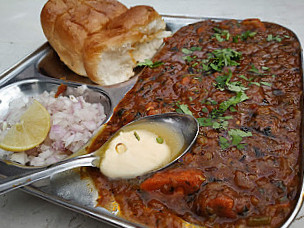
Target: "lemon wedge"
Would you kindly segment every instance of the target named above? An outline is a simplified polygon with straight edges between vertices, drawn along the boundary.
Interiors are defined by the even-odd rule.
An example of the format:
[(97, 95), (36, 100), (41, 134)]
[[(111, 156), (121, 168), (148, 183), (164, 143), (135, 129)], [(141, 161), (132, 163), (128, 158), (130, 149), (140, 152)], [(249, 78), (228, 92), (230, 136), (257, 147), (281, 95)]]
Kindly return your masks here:
[(20, 119), (20, 121), (10, 128), (6, 134), (0, 142), (0, 148), (9, 151), (19, 152), (31, 149), (37, 146), (43, 142), (46, 138), (50, 129), (50, 116), (48, 112), (43, 105), (38, 102), (39, 101), (34, 100), (33, 102), (23, 114)]

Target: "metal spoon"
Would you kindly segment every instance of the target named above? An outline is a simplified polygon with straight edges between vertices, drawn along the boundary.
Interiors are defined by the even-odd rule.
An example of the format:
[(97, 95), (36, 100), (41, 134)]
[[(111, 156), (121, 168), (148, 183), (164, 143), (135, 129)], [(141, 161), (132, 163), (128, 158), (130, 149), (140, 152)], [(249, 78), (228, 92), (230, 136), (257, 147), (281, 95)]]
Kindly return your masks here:
[[(57, 173), (79, 167), (88, 166), (95, 167), (99, 167), (100, 161), (100, 156), (98, 156), (98, 152), (103, 148), (101, 147), (96, 151), (92, 153), (68, 159), (49, 166), (20, 175), (10, 177), (0, 180), (0, 195), (15, 189), (28, 185)], [(167, 113), (164, 114), (149, 116), (141, 118), (126, 125), (119, 130), (120, 131), (127, 126), (135, 124), (143, 123), (147, 122), (152, 123), (164, 123), (168, 125), (174, 130), (181, 134), (184, 140), (184, 147), (177, 156), (175, 156), (173, 160), (163, 166), (149, 172), (155, 172), (165, 168), (173, 163), (186, 153), (191, 147), (195, 141), (197, 137), (199, 129), (198, 123), (194, 117), (187, 115), (176, 113)], [(114, 136), (117, 134), (115, 132)], [(112, 139), (110, 138), (108, 141)]]

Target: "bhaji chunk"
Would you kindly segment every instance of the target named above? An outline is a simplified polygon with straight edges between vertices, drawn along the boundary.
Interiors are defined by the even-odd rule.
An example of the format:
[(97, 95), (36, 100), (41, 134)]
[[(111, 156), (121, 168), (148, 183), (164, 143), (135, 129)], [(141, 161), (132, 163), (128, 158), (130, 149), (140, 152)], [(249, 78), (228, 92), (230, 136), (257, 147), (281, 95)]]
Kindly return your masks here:
[(185, 195), (193, 193), (199, 190), (200, 186), (205, 180), (205, 178), (202, 171), (198, 169), (174, 169), (172, 170), (166, 171), (154, 174), (151, 178), (149, 178), (143, 182), (140, 186), (141, 189), (147, 191), (154, 191), (159, 190), (165, 194), (172, 194), (177, 192), (181, 193)]
[(247, 211), (249, 209), (250, 205), (249, 201), (246, 196), (241, 196), (235, 191), (227, 185), (220, 183), (211, 183), (206, 186), (206, 188), (201, 191), (194, 205), (194, 209), (197, 214), (208, 217), (211, 216), (216, 215), (220, 217), (233, 218), (231, 219), (237, 218), (237, 215)]

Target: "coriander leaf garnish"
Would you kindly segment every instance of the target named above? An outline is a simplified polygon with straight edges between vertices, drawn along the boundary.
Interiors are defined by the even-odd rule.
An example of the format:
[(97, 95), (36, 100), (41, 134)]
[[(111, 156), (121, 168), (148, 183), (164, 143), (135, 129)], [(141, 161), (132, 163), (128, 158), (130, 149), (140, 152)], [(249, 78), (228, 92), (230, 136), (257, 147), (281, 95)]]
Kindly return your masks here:
[(219, 141), (221, 148), (225, 150), (226, 149), (230, 146), (230, 144), (228, 140), (224, 137), (220, 136), (219, 139)]
[(190, 62), (194, 60), (193, 57), (189, 56), (183, 56), (182, 59), (186, 61)]
[(271, 68), (263, 66), (262, 66), (261, 69), (265, 71), (267, 71)]
[(232, 79), (232, 73), (230, 69), (228, 75), (227, 73), (223, 75), (217, 77), (215, 80), (217, 82), (216, 87), (222, 91), (226, 89), (226, 88), (230, 91), (234, 92), (238, 92), (247, 90), (249, 88), (244, 87), (241, 83), (242, 82), (235, 81), (237, 82), (230, 82), (231, 77)]
[(215, 119), (222, 115), (230, 106), (233, 106), (239, 103), (248, 99), (248, 96), (243, 92), (245, 91), (239, 91), (236, 96), (232, 97), (229, 99), (220, 103), (219, 108), (217, 109), (213, 109), (211, 113), (211, 118)]
[(194, 47), (189, 48), (191, 49), (183, 48), (181, 49), (182, 53), (187, 54), (185, 55), (190, 55), (195, 51), (201, 51), (202, 49), (202, 47), (192, 46)]
[(260, 84), (271, 87), (273, 85), (271, 83), (262, 81), (261, 80)]
[(189, 49), (194, 52), (195, 51), (201, 51), (202, 49), (202, 47), (194, 46)]
[(250, 132), (246, 132), (239, 129), (230, 129), (228, 132), (229, 137), (229, 141), (227, 138), (220, 136), (219, 138), (219, 142), (222, 149), (226, 149), (231, 146), (235, 146), (239, 149), (243, 149), (246, 144), (241, 144), (241, 140), (242, 141), (244, 137), (251, 137), (252, 135), (252, 133)]
[(260, 74), (260, 71), (256, 68), (254, 64), (251, 64), (251, 69), (248, 69), (250, 70), (248, 71), (256, 74)]
[(215, 28), (217, 27), (213, 28), (213, 29), (215, 32), (212, 37), (214, 37), (220, 42), (222, 42), (226, 40), (227, 42), (230, 38), (230, 34), (228, 30), (223, 30), (219, 28)]
[(261, 68), (262, 71), (264, 71), (264, 72), (261, 72), (254, 64), (251, 64), (251, 69), (250, 69), (247, 71), (255, 74), (256, 74), (260, 76), (266, 75), (266, 73), (263, 73), (266, 71), (269, 71), (270, 69), (269, 67), (263, 66)]
[(268, 82), (262, 81), (258, 82), (251, 82), (247, 85), (250, 85), (248, 86), (253, 85), (259, 86), (263, 85), (271, 87), (272, 85), (273, 84)]
[(266, 39), (268, 42), (272, 41), (281, 42), (282, 40), (282, 39), (279, 35), (275, 36), (274, 37), (271, 33), (270, 35), (268, 35)]
[(239, 34), (234, 36), (233, 37), (232, 39), (233, 43), (238, 43), (239, 39), (243, 40), (241, 41), (245, 41), (249, 38), (250, 38), (254, 37), (257, 33), (258, 32), (246, 31), (244, 32), (240, 35)]
[(207, 113), (209, 113), (208, 109), (205, 107), (203, 107), (202, 110), (202, 112)]
[(209, 98), (206, 99), (205, 103), (208, 105), (217, 105), (218, 103), (218, 102), (209, 97)]
[(242, 75), (238, 75), (238, 77), (243, 79), (247, 81), (249, 81), (249, 80), (246, 76)]
[(162, 144), (164, 141), (162, 137), (157, 137), (156, 139), (157, 143)]
[(211, 118), (207, 118), (201, 117), (203, 118), (197, 118), (197, 120), (200, 126), (204, 127), (208, 127), (213, 125), (213, 120)]
[(177, 104), (175, 105), (179, 108), (175, 110), (177, 111), (175, 112), (182, 113), (190, 115), (194, 116), (193, 115), (191, 111), (190, 111), (187, 105), (188, 104)]
[(232, 145), (236, 146), (241, 142), (244, 137), (248, 137), (252, 136), (252, 133), (250, 132), (246, 132), (239, 129), (230, 129), (228, 132), (229, 136), (233, 137), (232, 138), (232, 142), (231, 140)]
[(134, 135), (137, 140), (140, 141), (140, 138), (137, 132), (135, 131), (134, 130)]
[(238, 41), (240, 37), (239, 35), (235, 35), (234, 37), (233, 35), (232, 41), (233, 39), (233, 43), (238, 43)]
[(140, 62), (136, 65), (139, 66), (148, 66), (150, 68), (155, 68), (160, 66), (164, 64), (163, 62), (159, 61), (157, 61), (153, 63), (153, 61), (149, 59), (145, 59), (144, 62)]
[(228, 109), (232, 112), (237, 112), (237, 109), (236, 109), (232, 106)]
[(203, 127), (212, 127), (214, 129), (227, 129), (228, 127), (228, 120), (234, 118), (231, 116), (226, 116), (222, 117), (217, 118), (219, 119), (205, 118), (206, 117), (197, 118), (197, 120), (200, 126)]
[(241, 83), (237, 81), (238, 82), (227, 83), (227, 87), (229, 91), (235, 92), (239, 92), (247, 90), (249, 88), (244, 87)]
[(246, 31), (241, 34), (241, 39), (244, 41), (248, 39), (250, 36), (250, 38), (254, 37), (257, 33), (258, 32)]
[(208, 54), (208, 59), (202, 60), (202, 63), (203, 71), (216, 71), (221, 72), (224, 66), (237, 66), (240, 64), (236, 61), (239, 61), (241, 57), (241, 53), (229, 48), (224, 48), (226, 49), (217, 49)]
[(232, 75), (231, 70), (229, 74), (227, 74), (221, 75), (215, 78), (216, 83), (217, 81), (216, 88), (217, 88), (222, 91), (224, 91), (226, 86), (230, 79)]
[(183, 48), (181, 49), (182, 53), (183, 53), (187, 55), (189, 55), (193, 53), (194, 52), (186, 48)]
[(260, 83), (258, 82), (251, 82), (247, 85), (251, 86), (249, 85), (253, 85), (260, 86)]

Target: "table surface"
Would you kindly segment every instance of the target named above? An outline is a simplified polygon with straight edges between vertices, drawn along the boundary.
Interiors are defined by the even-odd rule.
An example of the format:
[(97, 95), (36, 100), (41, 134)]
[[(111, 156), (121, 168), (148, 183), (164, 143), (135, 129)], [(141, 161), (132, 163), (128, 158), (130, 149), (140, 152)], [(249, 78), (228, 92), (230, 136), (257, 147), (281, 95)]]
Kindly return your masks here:
[[(218, 18), (233, 18), (237, 19), (254, 18), (259, 18), (264, 21), (274, 22), (289, 28), (297, 34), (302, 44), (304, 41), (304, 18), (302, 18), (304, 10), (304, 1), (302, 0), (235, 0), (226, 1), (222, 0), (165, 0), (167, 1), (153, 0), (148, 1), (140, 0), (121, 0), (126, 6), (141, 5), (147, 4), (153, 6), (160, 14), (194, 16)], [(40, 25), (40, 11), (47, 0), (0, 0), (0, 27), (2, 31), (0, 35), (0, 74), (36, 49), (46, 41)], [(0, 196), (0, 227), (11, 228), (57, 228), (106, 227), (110, 226), (88, 217), (66, 209), (25, 193), (20, 190), (17, 190)], [(304, 227), (304, 209), (302, 209), (290, 227), (297, 228)]]

